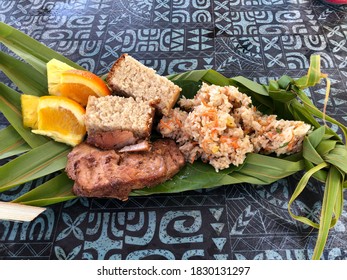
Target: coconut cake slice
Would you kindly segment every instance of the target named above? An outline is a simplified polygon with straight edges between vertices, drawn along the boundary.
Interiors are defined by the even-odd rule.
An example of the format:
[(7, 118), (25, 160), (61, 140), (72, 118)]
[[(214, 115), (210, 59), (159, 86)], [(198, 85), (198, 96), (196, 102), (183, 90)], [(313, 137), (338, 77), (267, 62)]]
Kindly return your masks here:
[(168, 79), (156, 73), (154, 69), (147, 67), (131, 56), (127, 54), (123, 54), (113, 65), (107, 77), (107, 82), (109, 86), (116, 94), (128, 97), (132, 97), (138, 100), (144, 100), (152, 103), (161, 115), (168, 115), (171, 110), (180, 96), (181, 88), (176, 85)]

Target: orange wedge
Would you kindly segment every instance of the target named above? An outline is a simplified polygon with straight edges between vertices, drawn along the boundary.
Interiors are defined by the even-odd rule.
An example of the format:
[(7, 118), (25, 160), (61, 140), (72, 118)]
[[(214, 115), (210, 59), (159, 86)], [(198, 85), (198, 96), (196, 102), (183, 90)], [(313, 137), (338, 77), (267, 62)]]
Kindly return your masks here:
[(53, 59), (47, 63), (47, 68), (48, 86), (49, 94), (59, 96), (63, 96), (68, 97), (74, 100), (79, 103), (83, 106), (87, 106), (88, 97), (91, 95), (99, 97), (108, 95), (111, 93), (105, 82), (99, 77), (91, 72), (82, 70), (75, 69), (68, 65), (56, 59)]
[(52, 138), (56, 141), (65, 143), (69, 145), (74, 146), (82, 142), (86, 133), (86, 129), (84, 123), (84, 119), (85, 109), (78, 103), (69, 98), (60, 96), (44, 96), (39, 98), (39, 102), (37, 108), (37, 114), (38, 118), (37, 125), (37, 129), (31, 131), (34, 133), (47, 136)]

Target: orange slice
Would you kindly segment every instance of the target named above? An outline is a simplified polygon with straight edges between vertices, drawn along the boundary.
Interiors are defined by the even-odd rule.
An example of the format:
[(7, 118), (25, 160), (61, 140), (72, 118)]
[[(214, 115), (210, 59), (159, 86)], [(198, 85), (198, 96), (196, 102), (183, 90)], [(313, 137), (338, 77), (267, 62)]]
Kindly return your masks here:
[(99, 77), (91, 72), (82, 70), (75, 69), (68, 65), (56, 59), (53, 59), (47, 63), (47, 68), (48, 86), (49, 94), (59, 96), (63, 96), (68, 97), (74, 100), (79, 103), (83, 106), (87, 106), (88, 98), (91, 95), (99, 97), (108, 95), (111, 93), (105, 82)]
[(21, 106), (22, 110), (23, 124), (25, 127), (29, 127), (35, 129), (37, 129), (37, 125), (38, 117), (37, 110), (39, 102), (39, 97), (37, 96), (22, 94), (21, 97)]
[(65, 143), (69, 145), (74, 146), (82, 142), (86, 133), (86, 130), (84, 120), (85, 109), (78, 103), (69, 98), (60, 96), (44, 96), (39, 98), (39, 102), (37, 108), (37, 114), (38, 118), (37, 125), (37, 129), (31, 131), (34, 133), (47, 136), (52, 138), (56, 141)]

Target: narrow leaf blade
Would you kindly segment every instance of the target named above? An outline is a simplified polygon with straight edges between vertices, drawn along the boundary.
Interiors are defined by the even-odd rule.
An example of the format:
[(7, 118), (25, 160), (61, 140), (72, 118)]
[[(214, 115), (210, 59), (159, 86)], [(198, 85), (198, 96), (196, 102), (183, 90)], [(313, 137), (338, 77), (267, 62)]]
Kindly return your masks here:
[(0, 131), (0, 159), (4, 159), (5, 158), (23, 153), (30, 150), (31, 149), (30, 147), (22, 138), (11, 125), (1, 130)]
[(72, 191), (72, 187), (74, 182), (63, 172), (30, 191), (26, 193), (11, 202), (17, 203), (36, 206), (46, 206), (70, 200), (76, 198), (76, 197)]
[(66, 165), (67, 155), (71, 148), (66, 145), (52, 141), (35, 148), (0, 167), (0, 174), (6, 174), (6, 176), (0, 176), (0, 191), (5, 191), (15, 186), (41, 177), (63, 169), (64, 169)]
[(325, 189), (323, 199), (322, 209), (321, 213), (319, 230), (315, 248), (313, 254), (312, 258), (318, 260), (321, 256), (325, 247), (325, 246), (330, 229), (332, 225), (333, 215), (335, 207), (338, 197), (339, 189), (342, 189), (341, 175), (337, 169), (332, 166), (329, 171), (327, 180), (325, 185)]
[(328, 154), (324, 157), (325, 161), (332, 164), (340, 170), (344, 172), (345, 173), (347, 173), (347, 147), (343, 145), (336, 145), (334, 149)]
[[(35, 70), (33, 67), (26, 63), (18, 60), (0, 51), (0, 70), (2, 70), (23, 93), (39, 96), (43, 95), (48, 94), (48, 90), (47, 79), (46, 75), (44, 75)], [(30, 73), (30, 75), (27, 74)]]
[(213, 84), (222, 86), (226, 86), (230, 84), (229, 79), (224, 76), (216, 71), (211, 69), (208, 70), (198, 70), (188, 71), (183, 73), (170, 75), (166, 77), (169, 77), (167, 78), (173, 81), (173, 82), (178, 80), (182, 81), (185, 80), (199, 82), (205, 82), (209, 84)]
[(306, 172), (302, 177), (296, 187), (294, 192), (291, 197), (288, 203), (288, 211), (291, 217), (294, 219), (306, 224), (315, 228), (319, 228), (319, 224), (316, 224), (318, 223), (312, 221), (306, 217), (301, 216), (297, 215), (292, 212), (291, 206), (294, 202), (299, 196), (305, 188), (310, 178), (317, 172), (328, 166), (325, 162), (315, 166)]

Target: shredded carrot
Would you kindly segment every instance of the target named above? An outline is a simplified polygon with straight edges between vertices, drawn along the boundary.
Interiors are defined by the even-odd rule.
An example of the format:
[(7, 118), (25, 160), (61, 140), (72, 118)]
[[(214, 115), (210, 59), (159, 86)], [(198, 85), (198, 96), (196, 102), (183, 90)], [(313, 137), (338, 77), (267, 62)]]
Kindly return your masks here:
[(180, 127), (182, 127), (182, 122), (177, 118), (175, 118), (175, 123)]
[(237, 144), (238, 138), (236, 137), (229, 137), (224, 135), (220, 137), (220, 142), (225, 143), (226, 143), (230, 146), (231, 146), (235, 149), (239, 148), (238, 142)]
[(210, 105), (203, 99), (201, 99), (201, 102), (204, 106), (209, 107)]
[(211, 136), (213, 137), (217, 136), (218, 130), (216, 129), (212, 129), (211, 132)]
[(207, 153), (211, 152), (210, 151), (209, 147), (207, 146), (214, 141), (210, 140), (211, 139), (205, 139), (202, 141), (202, 145), (201, 146), (203, 150)]
[(216, 109), (210, 109), (208, 110), (202, 114), (203, 116), (214, 117), (215, 117), (217, 112)]
[(237, 142), (237, 138), (234, 137), (231, 139), (236, 138), (231, 142), (231, 146), (235, 149), (238, 149), (239, 147), (238, 143)]
[(223, 143), (227, 142), (229, 140), (227, 139), (231, 139), (227, 136), (223, 135), (220, 137), (220, 142)]
[(292, 150), (295, 143), (294, 138), (292, 138), (288, 144), (288, 148), (290, 152)]
[(209, 118), (214, 122), (214, 126), (218, 126), (218, 120), (217, 111), (214, 109), (210, 109), (205, 112), (201, 115)]
[(166, 128), (172, 130), (172, 126), (171, 123), (172, 125), (172, 120), (168, 120), (166, 123), (163, 119), (161, 119), (159, 125), (160, 126), (164, 128)]

